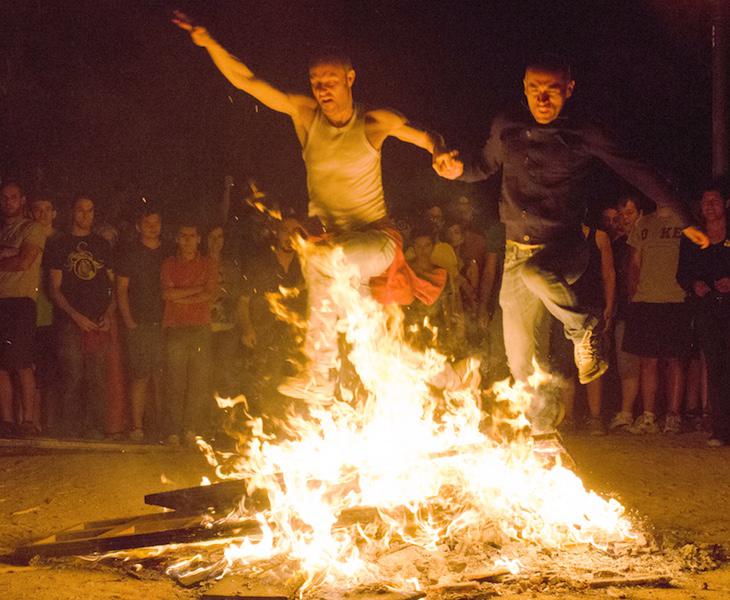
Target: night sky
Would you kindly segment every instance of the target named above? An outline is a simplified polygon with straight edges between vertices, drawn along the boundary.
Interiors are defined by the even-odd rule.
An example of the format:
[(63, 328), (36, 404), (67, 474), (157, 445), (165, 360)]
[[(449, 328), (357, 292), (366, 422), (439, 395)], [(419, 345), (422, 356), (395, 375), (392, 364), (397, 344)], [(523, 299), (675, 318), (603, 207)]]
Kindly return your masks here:
[[(710, 116), (710, 13), (708, 0), (589, 0), (534, 2), (511, 0), (446, 2), (378, 1), (157, 1), (77, 0), (73, 2), (3, 1), (0, 42), (3, 60), (0, 66), (0, 174), (24, 178), (38, 193), (52, 193), (62, 199), (80, 191), (90, 194), (105, 208), (107, 219), (123, 215), (133, 201), (143, 195), (163, 202), (170, 216), (184, 212), (204, 215), (221, 194), (224, 175), (231, 174), (239, 182), (251, 177), (284, 205), (304, 209), (306, 196), (300, 150), (288, 118), (267, 109), (225, 82), (204, 51), (192, 44), (188, 35), (169, 23), (171, 8), (180, 8), (204, 24), (227, 49), (242, 58), (255, 73), (285, 90), (307, 92), (307, 56), (323, 45), (338, 45), (350, 51), (357, 73), (355, 100), (401, 110), (412, 122), (442, 132), (454, 147), (478, 149), (497, 110), (520, 100), (524, 57), (538, 51), (559, 51), (574, 63), (577, 88), (573, 103), (607, 125), (687, 190), (709, 174), (711, 163)], [(397, 141), (387, 141), (383, 153), (386, 194), (393, 212), (400, 213), (468, 191), (488, 208), (495, 202), (491, 186), (471, 188), (439, 180), (431, 171), (428, 154)], [(613, 193), (610, 179), (597, 178), (597, 195)]]

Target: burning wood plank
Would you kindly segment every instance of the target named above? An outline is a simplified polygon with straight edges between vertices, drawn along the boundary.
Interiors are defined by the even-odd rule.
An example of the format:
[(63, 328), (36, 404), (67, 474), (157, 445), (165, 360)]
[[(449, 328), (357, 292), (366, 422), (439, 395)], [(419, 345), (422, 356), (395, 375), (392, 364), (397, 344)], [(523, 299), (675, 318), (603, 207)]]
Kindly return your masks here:
[(30, 544), (19, 546), (7, 559), (27, 563), (35, 556), (48, 557), (83, 555), (165, 545), (173, 543), (187, 543), (236, 535), (256, 534), (259, 530), (258, 522), (253, 520), (239, 521), (223, 521), (208, 525), (204, 524), (200, 515), (182, 515), (172, 512), (117, 519), (83, 523), (54, 534)]

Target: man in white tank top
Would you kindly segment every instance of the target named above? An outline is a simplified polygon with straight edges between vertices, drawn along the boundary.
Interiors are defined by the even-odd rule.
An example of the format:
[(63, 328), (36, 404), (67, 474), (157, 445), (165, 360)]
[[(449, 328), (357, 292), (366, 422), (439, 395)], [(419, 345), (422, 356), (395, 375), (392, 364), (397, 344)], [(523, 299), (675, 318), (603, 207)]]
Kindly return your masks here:
[(342, 247), (347, 261), (358, 268), (362, 293), (368, 293), (369, 279), (386, 273), (398, 251), (398, 239), (383, 228), (387, 221), (380, 166), (381, 149), (385, 139), (391, 136), (422, 148), (433, 155), (432, 166), (440, 174), (447, 156), (441, 137), (411, 126), (402, 115), (387, 109), (366, 110), (353, 102), (352, 88), (356, 75), (348, 58), (335, 54), (323, 56), (310, 63), (309, 74), (312, 96), (286, 93), (259, 78), (243, 63), (218, 44), (203, 27), (196, 25), (184, 14), (176, 11), (174, 23), (190, 33), (194, 44), (205, 48), (220, 71), (233, 85), (249, 94), (271, 109), (288, 115), (292, 120), (306, 166), (310, 216), (317, 216), (332, 235), (331, 244), (323, 248), (322, 257), (309, 257), (305, 273), (308, 290), (308, 328), (304, 350), (310, 364), (299, 376), (285, 380), (278, 390), (285, 395), (297, 398), (330, 400), (334, 391), (334, 382), (330, 375), (337, 358), (336, 312), (328, 307), (328, 290), (331, 274), (327, 272), (326, 248)]

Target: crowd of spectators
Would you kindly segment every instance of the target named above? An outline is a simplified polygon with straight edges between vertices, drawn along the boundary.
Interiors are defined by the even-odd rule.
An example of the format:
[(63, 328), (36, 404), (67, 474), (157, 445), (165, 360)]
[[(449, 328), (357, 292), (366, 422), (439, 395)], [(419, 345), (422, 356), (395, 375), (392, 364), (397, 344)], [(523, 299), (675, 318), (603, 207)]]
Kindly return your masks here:
[[(294, 217), (268, 221), (256, 212), (232, 220), (227, 196), (217, 222), (178, 221), (172, 226), (164, 221), (160, 208), (144, 200), (127, 228), (99, 221), (93, 197), (77, 196), (69, 207), (64, 231), (55, 228), (62, 209), (51, 196), (29, 196), (15, 180), (2, 183), (0, 245), (0, 437), (49, 436), (191, 444), (197, 435), (211, 436), (223, 426), (214, 398), (245, 394), (251, 414), (275, 414), (279, 409), (275, 385), (289, 372), (297, 331), (273, 316), (267, 296), (281, 288), (303, 288), (304, 282), (293, 240), (307, 229)], [(641, 434), (708, 429), (711, 447), (730, 443), (730, 240), (727, 229), (728, 194), (713, 183), (696, 197), (697, 216), (713, 245), (704, 251), (685, 241), (672, 212), (651, 210), (640, 196), (631, 193), (609, 203), (582, 228), (592, 254), (584, 275), (572, 286), (584, 305), (600, 308), (604, 338), (612, 347), (611, 367), (605, 376), (585, 386), (578, 385), (572, 347), (547, 311), (536, 339), (540, 366), (558, 375), (565, 412), (562, 430), (583, 429), (592, 435), (623, 431)], [(397, 218), (407, 260), (419, 277), (436, 282), (444, 290), (432, 306), (416, 300), (404, 309), (406, 335), (415, 346), (434, 345), (451, 359), (479, 356), (484, 387), (509, 376), (504, 350), (499, 294), (505, 245), (505, 226), (485, 219), (467, 197), (429, 206), (422, 215)], [(300, 295), (290, 307), (304, 314)]]

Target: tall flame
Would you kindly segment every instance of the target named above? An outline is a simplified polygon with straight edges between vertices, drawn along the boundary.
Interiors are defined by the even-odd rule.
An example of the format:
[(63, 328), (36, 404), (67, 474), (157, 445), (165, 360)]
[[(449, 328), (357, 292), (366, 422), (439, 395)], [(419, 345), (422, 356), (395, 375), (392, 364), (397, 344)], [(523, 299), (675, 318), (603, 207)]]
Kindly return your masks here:
[[(612, 542), (629, 540), (636, 536), (621, 504), (585, 490), (581, 480), (558, 460), (547, 461), (535, 447), (525, 415), (533, 395), (550, 376), (542, 373), (529, 383), (512, 386), (503, 381), (492, 390), (501, 419), (494, 414), (492, 428), (486, 428), (478, 390), (441, 391), (432, 385), (448, 365), (446, 358), (434, 350), (416, 351), (404, 341), (400, 313), (361, 295), (353, 282), (358, 279), (338, 247), (331, 254), (331, 297), (342, 313), (337, 328), (346, 336), (351, 361), (365, 393), (342, 387), (339, 397), (326, 406), (312, 400), (304, 410), (290, 410), (281, 435), (265, 435), (261, 418), (250, 419), (251, 436), (233, 474), (218, 469), (219, 476), (245, 479), (248, 494), (264, 490), (271, 508), (257, 512), (242, 506), (230, 518), (256, 518), (261, 534), (232, 543), (224, 550), (227, 571), (235, 571), (257, 563), (282, 557), (303, 574), (305, 588), (325, 584), (341, 587), (387, 581), (395, 588), (412, 589), (421, 585), (411, 571), (393, 572), (382, 557), (398, 545), (409, 544), (442, 561), (456, 546), (517, 543), (557, 550), (577, 543), (602, 548)], [(371, 507), (372, 520), (349, 523), (344, 517), (359, 507)], [(514, 572), (521, 568), (519, 560), (502, 555), (495, 564)], [(220, 468), (219, 455), (207, 447), (207, 459)], [(302, 242), (300, 251), (305, 262), (312, 245)], [(506, 428), (510, 435), (494, 435), (494, 430)]]

